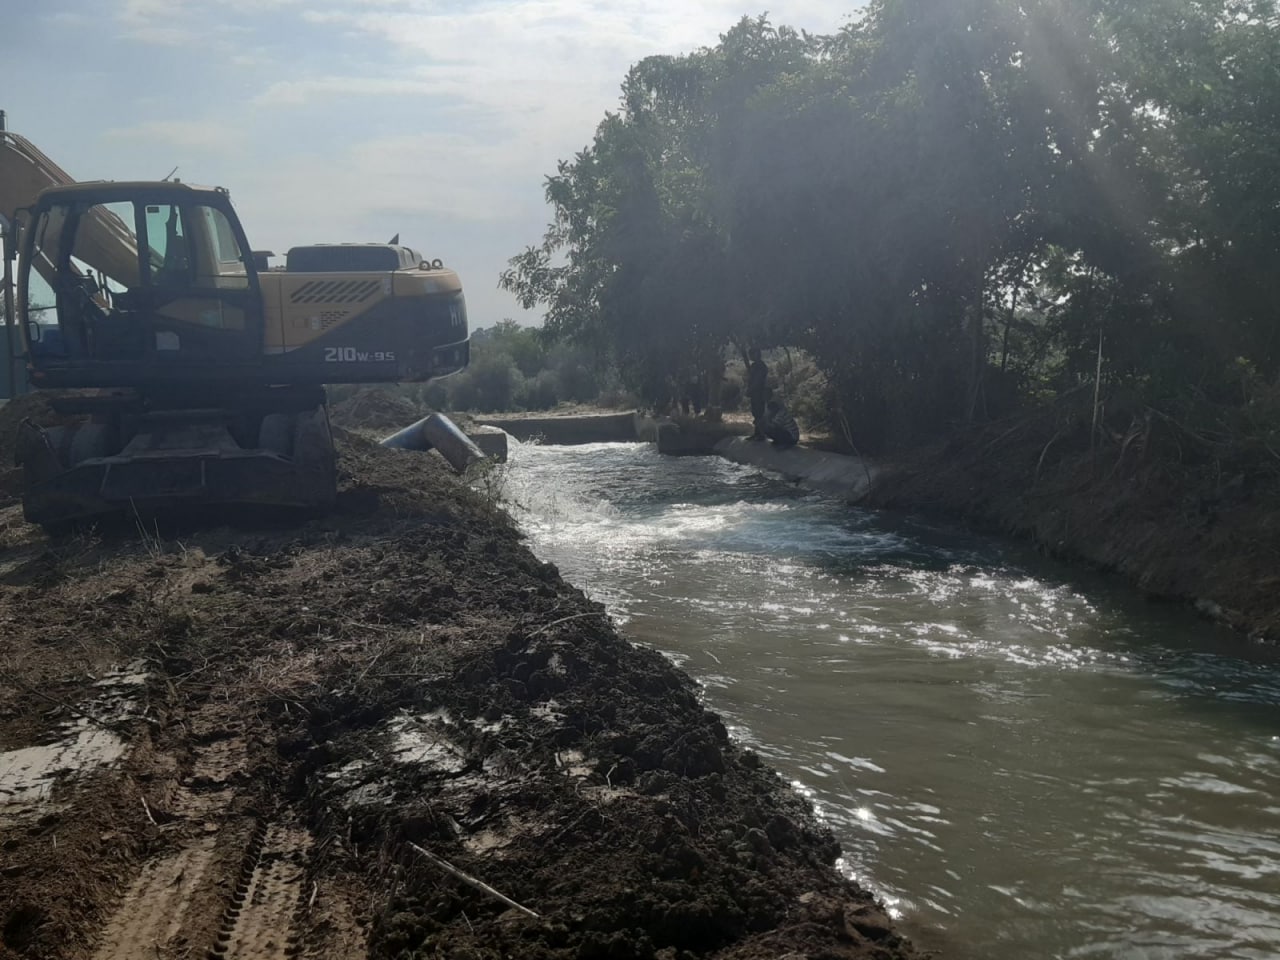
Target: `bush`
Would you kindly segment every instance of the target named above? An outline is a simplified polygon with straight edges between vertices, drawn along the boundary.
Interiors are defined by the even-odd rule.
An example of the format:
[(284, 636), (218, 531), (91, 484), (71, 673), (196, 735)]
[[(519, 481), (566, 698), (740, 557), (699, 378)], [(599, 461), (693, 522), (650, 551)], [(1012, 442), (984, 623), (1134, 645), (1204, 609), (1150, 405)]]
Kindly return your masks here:
[(793, 350), (775, 356), (772, 367), (777, 386), (777, 391), (794, 415), (810, 429), (823, 429), (834, 430), (837, 426), (832, 415), (834, 396), (826, 376), (820, 371), (811, 357), (803, 351)]
[(516, 398), (524, 388), (524, 377), (505, 353), (476, 352), (480, 355), (474, 357), (467, 369), (449, 380), (447, 387), (451, 408), (459, 410), (502, 412), (514, 409)]
[(520, 405), (527, 410), (543, 410), (552, 408), (560, 402), (561, 396), (559, 376), (554, 370), (545, 369), (537, 373), (536, 377), (526, 380), (519, 399)]

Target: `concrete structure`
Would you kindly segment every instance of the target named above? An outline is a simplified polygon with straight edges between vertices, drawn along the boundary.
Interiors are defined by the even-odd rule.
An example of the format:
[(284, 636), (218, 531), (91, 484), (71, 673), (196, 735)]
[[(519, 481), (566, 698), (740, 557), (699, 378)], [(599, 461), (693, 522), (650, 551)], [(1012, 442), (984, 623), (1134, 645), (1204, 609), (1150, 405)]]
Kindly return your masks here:
[(467, 432), (467, 436), (481, 451), (485, 456), (500, 462), (506, 462), (508, 458), (508, 434), (500, 428), (481, 425)]
[(777, 473), (808, 488), (853, 502), (864, 498), (878, 478), (879, 470), (875, 465), (862, 458), (802, 447), (778, 448), (770, 441), (753, 441), (744, 437), (725, 438), (715, 445), (715, 453), (733, 461)]
[(499, 428), (522, 442), (533, 441), (553, 445), (576, 445), (606, 442), (638, 442), (635, 415), (631, 413), (532, 417), (518, 416), (485, 417), (478, 420), (484, 425)]
[(669, 418), (651, 418), (636, 414), (637, 435), (642, 440), (655, 443), (660, 453), (677, 456), (715, 455), (717, 444), (725, 439), (743, 435), (750, 430), (748, 425), (719, 421), (706, 421), (698, 419), (673, 420)]
[(383, 439), (381, 445), (388, 448), (417, 451), (438, 450), (458, 473), (463, 472), (474, 463), (483, 460), (485, 456), (478, 446), (447, 417), (440, 413), (433, 413)]

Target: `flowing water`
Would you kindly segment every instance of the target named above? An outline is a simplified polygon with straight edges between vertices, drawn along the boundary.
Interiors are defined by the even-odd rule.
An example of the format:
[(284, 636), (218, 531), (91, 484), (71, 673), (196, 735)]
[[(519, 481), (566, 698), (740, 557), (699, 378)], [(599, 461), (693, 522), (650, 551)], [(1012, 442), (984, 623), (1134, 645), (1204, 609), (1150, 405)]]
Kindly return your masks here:
[(844, 869), (879, 893), (909, 935), (945, 960), (988, 958), (1271, 958), (1280, 956), (1280, 663), (1177, 607), (1146, 603), (1121, 587), (1048, 562), (1015, 545), (837, 504), (769, 476), (716, 458), (662, 459), (648, 445), (514, 446), (506, 490), (536, 552), (609, 607), (631, 637), (666, 652), (702, 684), (709, 706), (810, 798), (845, 846)]

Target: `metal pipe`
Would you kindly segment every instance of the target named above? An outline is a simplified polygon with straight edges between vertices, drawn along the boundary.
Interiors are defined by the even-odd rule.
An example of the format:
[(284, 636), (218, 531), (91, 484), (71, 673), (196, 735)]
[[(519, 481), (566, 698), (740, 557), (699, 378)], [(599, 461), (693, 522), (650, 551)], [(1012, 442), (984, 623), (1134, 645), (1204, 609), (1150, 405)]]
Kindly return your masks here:
[(484, 458), (484, 454), (454, 423), (442, 414), (434, 413), (383, 439), (380, 443), (385, 447), (408, 450), (425, 451), (435, 448), (444, 456), (457, 472), (464, 472), (471, 464)]

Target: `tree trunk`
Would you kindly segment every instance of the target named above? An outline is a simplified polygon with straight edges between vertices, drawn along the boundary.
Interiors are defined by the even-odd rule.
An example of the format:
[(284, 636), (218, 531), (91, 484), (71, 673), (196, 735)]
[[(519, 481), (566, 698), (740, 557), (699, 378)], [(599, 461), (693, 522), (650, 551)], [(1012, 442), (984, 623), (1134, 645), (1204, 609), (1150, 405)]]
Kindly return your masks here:
[(983, 277), (979, 277), (976, 294), (968, 309), (968, 329), (970, 353), (968, 394), (966, 406), (966, 422), (972, 423), (976, 419), (979, 402), (981, 398), (986, 364), (986, 355), (987, 351), (983, 295), (984, 291)]

